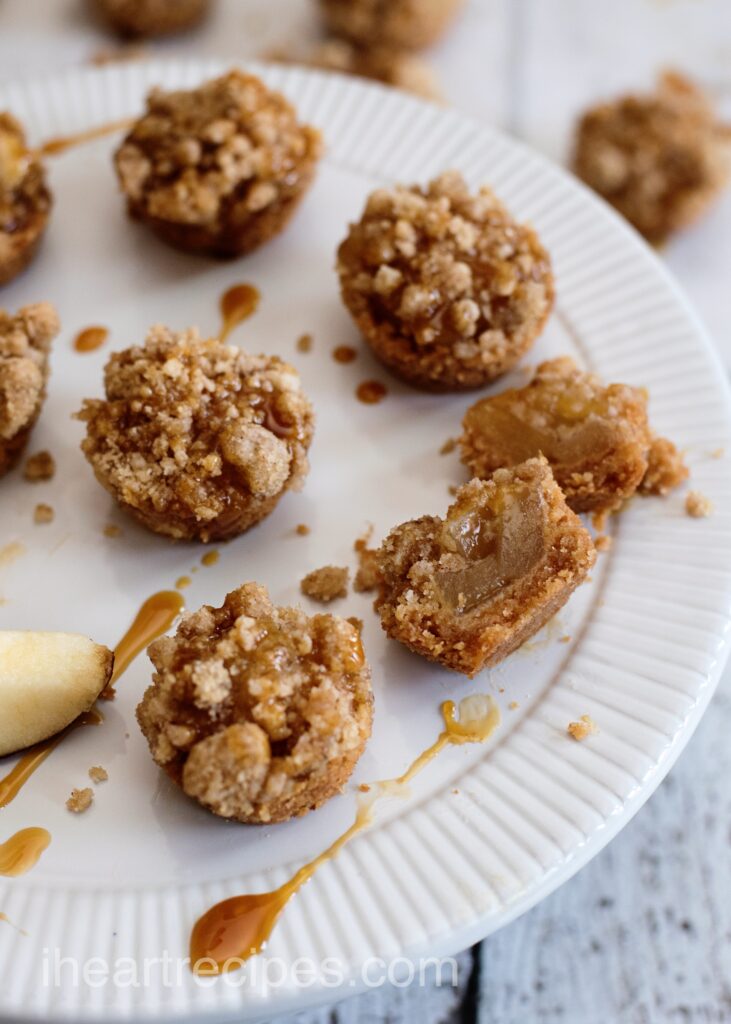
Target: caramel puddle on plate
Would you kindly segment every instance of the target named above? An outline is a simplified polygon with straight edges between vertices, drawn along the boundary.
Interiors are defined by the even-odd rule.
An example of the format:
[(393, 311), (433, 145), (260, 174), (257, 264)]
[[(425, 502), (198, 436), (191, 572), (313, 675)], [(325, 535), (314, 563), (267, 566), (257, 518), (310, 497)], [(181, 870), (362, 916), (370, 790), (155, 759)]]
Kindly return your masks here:
[(125, 131), (132, 127), (135, 119), (128, 118), (102, 124), (81, 132), (65, 136), (59, 136), (48, 140), (35, 150), (33, 154), (41, 157), (58, 155), (74, 147), (117, 132)]
[(358, 385), (356, 389), (356, 396), (359, 401), (365, 404), (377, 404), (387, 395), (387, 387), (381, 382), (374, 380), (367, 380)]
[[(181, 594), (171, 591), (164, 591), (155, 594), (144, 602), (132, 624), (115, 649), (115, 666), (109, 686), (114, 684), (137, 655), (153, 640), (167, 630), (185, 606)], [(94, 708), (79, 717), (59, 733), (27, 750), (10, 773), (0, 780), (0, 809), (6, 806), (14, 799), (31, 776), (59, 744), (78, 727), (88, 725), (99, 725), (104, 717)]]
[(99, 326), (91, 326), (80, 331), (76, 336), (73, 343), (74, 350), (80, 353), (86, 353), (94, 351), (101, 347), (105, 342), (110, 334), (107, 328)]
[(258, 307), (260, 299), (260, 292), (254, 285), (243, 283), (230, 287), (222, 296), (220, 302), (220, 310), (222, 318), (222, 325), (219, 337), (221, 341), (225, 341), (235, 327), (254, 314)]
[(274, 891), (233, 897), (214, 905), (195, 924), (191, 934), (190, 947), (191, 970), (200, 975), (217, 975), (240, 967), (244, 961), (262, 950), (287, 902), (314, 874), (320, 866), (335, 857), (350, 840), (369, 826), (373, 818), (373, 806), (380, 797), (397, 792), (419, 773), (447, 746), (485, 742), (500, 723), (499, 709), (490, 696), (474, 695), (461, 700), (458, 718), (454, 702), (446, 701), (441, 707), (445, 727), (435, 742), (416, 758), (400, 777), (371, 784), (372, 794), (360, 802), (353, 824), (316, 858), (301, 867), (290, 880)]
[(0, 876), (7, 877), (17, 877), (24, 874), (33, 868), (51, 841), (50, 833), (44, 828), (30, 827), (18, 832), (5, 842), (0, 844)]

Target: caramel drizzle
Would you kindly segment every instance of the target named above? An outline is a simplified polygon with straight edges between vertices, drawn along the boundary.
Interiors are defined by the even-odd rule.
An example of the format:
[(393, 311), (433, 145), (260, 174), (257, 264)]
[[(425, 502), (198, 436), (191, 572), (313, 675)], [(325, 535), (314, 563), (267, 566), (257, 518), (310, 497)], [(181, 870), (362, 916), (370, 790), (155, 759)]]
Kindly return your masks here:
[(80, 331), (76, 336), (73, 344), (74, 348), (77, 352), (84, 353), (95, 351), (104, 344), (109, 335), (108, 329), (100, 326), (93, 326)]
[(134, 123), (134, 118), (127, 118), (109, 122), (87, 130), (65, 136), (59, 136), (48, 140), (42, 144), (34, 151), (34, 155), (41, 157), (58, 155), (74, 147), (114, 133), (129, 130)]
[(390, 780), (381, 780), (365, 788), (375, 790), (369, 799), (360, 801), (353, 824), (324, 851), (297, 871), (290, 880), (271, 892), (236, 896), (216, 904), (197, 921), (191, 933), (190, 946), (191, 970), (200, 975), (218, 975), (238, 968), (248, 959), (262, 950), (287, 903), (323, 864), (335, 857), (348, 842), (372, 823), (374, 806), (379, 798), (397, 792), (420, 772), (447, 746), (485, 742), (500, 723), (499, 709), (491, 698), (478, 698), (487, 702), (487, 710), (477, 717), (468, 717), (466, 712), (474, 698), (468, 698), (460, 704), (460, 719), (453, 701), (444, 702), (441, 708), (445, 727), (435, 742), (417, 757), (402, 775)]
[(365, 404), (377, 404), (387, 395), (387, 389), (385, 385), (379, 381), (375, 380), (367, 380), (358, 385), (356, 389), (356, 396), (359, 401)]
[(254, 285), (243, 283), (231, 287), (222, 296), (220, 302), (220, 308), (222, 319), (222, 325), (219, 337), (221, 341), (226, 341), (233, 329), (256, 312), (260, 301), (260, 292)]
[[(132, 624), (115, 649), (115, 664), (110, 686), (116, 682), (132, 661), (150, 642), (167, 630), (182, 610), (184, 603), (181, 595), (172, 591), (165, 591), (153, 595), (144, 602)], [(60, 743), (71, 733), (80, 726), (100, 724), (103, 720), (101, 713), (94, 708), (81, 715), (58, 734), (30, 748), (20, 759), (16, 765), (0, 782), (0, 810), (15, 799), (27, 781)]]
[(214, 566), (220, 560), (220, 553), (216, 550), (211, 550), (204, 554), (201, 559), (201, 564), (208, 567)]
[(51, 835), (45, 828), (30, 827), (19, 831), (8, 840), (0, 845), (0, 875), (6, 877), (17, 877), (24, 874), (33, 868), (49, 845), (51, 841)]

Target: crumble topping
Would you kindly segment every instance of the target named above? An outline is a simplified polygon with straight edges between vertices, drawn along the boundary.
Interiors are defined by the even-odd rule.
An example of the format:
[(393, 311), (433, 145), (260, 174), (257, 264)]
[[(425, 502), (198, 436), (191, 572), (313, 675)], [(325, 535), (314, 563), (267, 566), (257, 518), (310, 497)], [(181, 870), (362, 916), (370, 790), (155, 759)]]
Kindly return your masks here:
[(705, 518), (710, 516), (713, 511), (713, 504), (705, 495), (692, 489), (687, 495), (685, 501), (685, 509), (687, 514), (694, 518)]
[(320, 0), (320, 6), (327, 28), (336, 35), (343, 36), (364, 47), (387, 46), (399, 49), (419, 49), (432, 44), (442, 35), (462, 5), (463, 0), (360, 0)]
[(589, 715), (582, 715), (580, 720), (570, 722), (567, 727), (567, 731), (570, 737), (576, 741), (582, 741), (591, 735), (597, 734), (599, 730)]
[(91, 766), (88, 773), (92, 781), (97, 784), (107, 781), (109, 777), (106, 769), (101, 766)]
[(308, 470), (307, 452), (313, 432), (313, 413), (295, 370), (277, 357), (255, 356), (214, 339), (202, 340), (195, 328), (178, 334), (160, 325), (151, 328), (145, 345), (113, 354), (105, 367), (106, 400), (86, 400), (78, 417), (87, 423), (87, 435), (81, 446), (102, 484), (152, 528), (174, 537), (199, 536), (204, 540), (238, 533), (269, 512), (285, 489), (300, 489)]
[(596, 376), (581, 371), (570, 357), (565, 356), (542, 363), (527, 386), (482, 399), (469, 408), (463, 421), (462, 460), (474, 475), (486, 477), (498, 467), (515, 465), (541, 453), (547, 458), (571, 508), (578, 512), (606, 513), (616, 509), (636, 491), (648, 469), (648, 452), (651, 437), (647, 421), (647, 396), (643, 390), (622, 384), (603, 385)]
[(92, 804), (94, 797), (92, 789), (88, 788), (78, 789), (74, 788), (66, 802), (66, 806), (69, 811), (76, 814), (84, 813)]
[(249, 582), (227, 596), (221, 609), (206, 606), (182, 619), (175, 636), (158, 639), (148, 650), (156, 672), (136, 714), (154, 758), (189, 794), (218, 815), (251, 822), (281, 821), (316, 807), (340, 789), (350, 775), (370, 733), (372, 713), (370, 671), (364, 657), (359, 630), (343, 619), (322, 613), (309, 618), (301, 609), (273, 607), (265, 588)]
[(53, 522), (55, 515), (53, 507), (44, 503), (40, 503), (35, 507), (34, 514), (34, 522), (39, 525)]
[(484, 384), (512, 366), (527, 349), (541, 329), (552, 307), (554, 292), (549, 257), (530, 228), (517, 224), (487, 185), (472, 196), (459, 172), (450, 171), (431, 182), (427, 188), (398, 186), (378, 189), (369, 197), (361, 221), (352, 225), (338, 252), (338, 268), (344, 300), (370, 344), (384, 362), (409, 381), (432, 387), (469, 387)]
[(211, 6), (211, 0), (94, 0), (97, 10), (121, 33), (134, 36), (154, 36), (182, 30), (193, 26), (203, 18)]
[(605, 552), (611, 549), (613, 540), (611, 536), (604, 534), (595, 538), (594, 543), (595, 549), (599, 552)]
[(719, 123), (712, 105), (701, 89), (678, 73), (666, 72), (659, 80), (654, 92), (642, 96), (629, 95), (589, 110), (579, 122), (574, 157), (574, 169), (581, 178), (611, 203), (650, 241), (659, 244), (675, 231), (696, 219), (714, 199), (727, 182), (731, 168), (731, 134), (728, 127)]
[(0, 452), (3, 444), (33, 424), (43, 401), (48, 374), (48, 359), (51, 343), (59, 329), (58, 317), (50, 303), (39, 303), (21, 308), (15, 316), (0, 309)]
[(373, 528), (369, 527), (365, 534), (354, 542), (354, 548), (358, 561), (358, 566), (352, 588), (357, 592), (370, 592), (376, 589), (380, 580), (379, 559), (379, 549), (369, 547), (369, 543), (372, 536)]
[(568, 507), (545, 459), (532, 459), (512, 469), (498, 469), (488, 481), (474, 479), (460, 488), (444, 519), (427, 515), (394, 528), (379, 550), (379, 591), (376, 603), (385, 632), (421, 655), (472, 677), (484, 667), (494, 666), (542, 627), (560, 609), (594, 564), (596, 554), (589, 534)]
[(300, 585), (302, 593), (316, 601), (327, 603), (335, 599), (346, 597), (348, 592), (349, 571), (346, 567), (326, 566), (312, 571), (303, 578)]
[(643, 494), (664, 496), (687, 479), (689, 472), (682, 455), (670, 440), (660, 437), (652, 439), (648, 454), (648, 467), (639, 489)]
[(43, 450), (29, 457), (26, 461), (24, 469), (24, 478), (30, 482), (43, 482), (51, 480), (55, 474), (56, 466), (55, 461), (50, 452)]
[(313, 128), (298, 123), (293, 107), (279, 94), (271, 91), (257, 78), (239, 71), (232, 71), (195, 89), (170, 92), (154, 89), (148, 97), (146, 112), (135, 124), (116, 153), (115, 160), (122, 188), (134, 214), (155, 220), (190, 226), (203, 226), (214, 234), (234, 229), (299, 194), (321, 152), (320, 134)]
[[(50, 196), (45, 185), (45, 175), (42, 165), (27, 147), (24, 131), (20, 123), (9, 112), (0, 112), (0, 233), (13, 233), (23, 229), (31, 216), (39, 212), (47, 213), (50, 208)], [(0, 242), (0, 259), (6, 243)]]

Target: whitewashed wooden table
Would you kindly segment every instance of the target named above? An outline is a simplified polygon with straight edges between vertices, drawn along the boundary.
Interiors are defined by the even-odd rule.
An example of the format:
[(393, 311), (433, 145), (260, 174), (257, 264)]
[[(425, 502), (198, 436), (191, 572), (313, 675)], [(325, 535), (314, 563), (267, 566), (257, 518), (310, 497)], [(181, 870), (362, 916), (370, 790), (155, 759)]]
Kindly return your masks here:
[[(472, 951), (460, 954), (458, 987), (380, 988), (333, 1007), (294, 1018), (301, 1024), (434, 1024), (444, 1021), (475, 1020), (485, 1024), (699, 1024), (731, 1021), (731, 746), (731, 672), (727, 670), (711, 708), (678, 764), (634, 821), (582, 872), (532, 911)], [(692, 74), (715, 96), (731, 122), (731, 0), (468, 0), (466, 10), (449, 37), (430, 55), (451, 103), (520, 137), (559, 162), (565, 161), (573, 123), (581, 108), (603, 96), (647, 85), (660, 68), (674, 65)], [(112, 43), (87, 17), (83, 0), (2, 0), (0, 7), (0, 79), (37, 74), (83, 63)], [(250, 57), (317, 32), (311, 0), (220, 0), (217, 15), (198, 33), (153, 47), (156, 54)], [(712, 216), (669, 246), (663, 256), (701, 313), (728, 367), (731, 361), (731, 190)]]

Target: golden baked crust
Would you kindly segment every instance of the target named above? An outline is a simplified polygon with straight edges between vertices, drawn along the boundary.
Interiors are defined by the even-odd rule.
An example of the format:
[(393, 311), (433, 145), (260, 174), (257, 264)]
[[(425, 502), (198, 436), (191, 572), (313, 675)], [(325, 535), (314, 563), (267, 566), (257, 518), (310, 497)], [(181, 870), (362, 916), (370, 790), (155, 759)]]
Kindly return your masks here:
[(98, 13), (118, 32), (123, 35), (139, 37), (155, 36), (178, 32), (192, 27), (200, 22), (209, 11), (212, 5), (211, 0), (90, 0)]
[(148, 96), (146, 112), (135, 124), (115, 154), (115, 164), (130, 215), (148, 224), (160, 237), (176, 247), (226, 258), (239, 256), (267, 241), (284, 227), (311, 183), (322, 148), (319, 131), (297, 121), (294, 109), (280, 94), (270, 91), (258, 78), (234, 70), (193, 90), (166, 93), (156, 88)]
[(239, 534), (270, 513), (286, 489), (300, 489), (308, 471), (307, 453), (314, 429), (313, 411), (294, 368), (276, 357), (254, 356), (214, 339), (202, 340), (194, 328), (179, 334), (158, 325), (152, 328), (144, 345), (113, 354), (105, 367), (105, 400), (86, 400), (78, 417), (88, 425), (82, 447), (99, 481), (120, 504), (148, 528), (176, 539), (222, 540)]
[(19, 122), (6, 111), (0, 114), (0, 285), (7, 283), (24, 270), (34, 257), (48, 222), (52, 201), (46, 182), (43, 164), (27, 149), (24, 131)]
[(510, 390), (480, 400), (468, 409), (463, 422), (463, 433), (460, 440), (462, 460), (474, 476), (486, 478), (496, 469), (515, 465), (540, 454), (546, 457), (570, 508), (577, 512), (607, 512), (615, 510), (636, 491), (647, 471), (650, 440), (646, 394), (640, 389), (621, 384), (604, 385), (593, 375), (581, 371), (569, 356), (541, 363), (528, 387)]
[(578, 124), (574, 147), (573, 164), (576, 174), (608, 201), (652, 243), (661, 244), (671, 234), (691, 223), (705, 211), (728, 181), (731, 170), (731, 129), (719, 123), (710, 101), (700, 89), (680, 74), (668, 72), (660, 77), (655, 92), (645, 95), (629, 95), (586, 111)]
[(320, 6), (327, 29), (334, 34), (344, 37), (359, 45), (367, 47), (386, 46), (402, 49), (419, 49), (429, 46), (441, 37), (463, 4), (463, 0), (320, 0)]
[(278, 51), (269, 55), (271, 59), (287, 64), (294, 63), (325, 70), (329, 70), (376, 81), (407, 91), (426, 99), (440, 101), (443, 97), (431, 68), (421, 59), (408, 52), (388, 46), (360, 47), (344, 39), (325, 39), (308, 52), (300, 53), (296, 51)]
[(514, 366), (541, 331), (553, 305), (554, 289), (549, 258), (532, 229), (517, 224), (487, 186), (472, 196), (458, 171), (450, 171), (431, 182), (427, 188), (397, 186), (379, 189), (369, 197), (361, 221), (352, 225), (338, 252), (338, 268), (343, 299), (372, 350), (393, 372), (414, 385), (434, 390), (456, 390), (483, 386)]
[(26, 445), (43, 404), (49, 372), (48, 356), (52, 340), (59, 331), (59, 323), (55, 309), (48, 303), (39, 303), (21, 308), (15, 316), (0, 309), (0, 477), (15, 465)]
[(265, 588), (249, 582), (227, 596), (221, 609), (207, 606), (181, 620), (176, 636), (158, 639), (147, 651), (157, 671), (137, 710), (139, 724), (148, 741), (154, 760), (192, 797), (217, 815), (251, 823), (283, 821), (315, 808), (337, 793), (347, 781), (370, 735), (372, 720), (370, 670), (364, 656), (359, 632), (349, 621), (323, 613), (309, 618), (301, 609), (273, 607)]
[(563, 606), (577, 586), (585, 579), (597, 557), (590, 536), (565, 501), (546, 460), (532, 459), (514, 468), (497, 470), (488, 481), (473, 480), (460, 488), (444, 519), (430, 515), (403, 524), (393, 529), (381, 547), (379, 558), (380, 581), (376, 605), (385, 632), (420, 655), (471, 677), (485, 667), (495, 666), (538, 630)]

